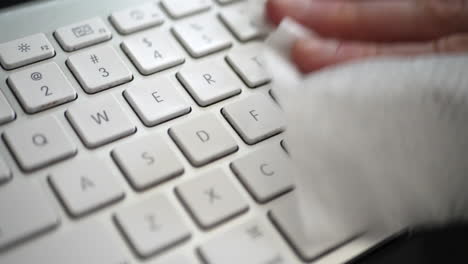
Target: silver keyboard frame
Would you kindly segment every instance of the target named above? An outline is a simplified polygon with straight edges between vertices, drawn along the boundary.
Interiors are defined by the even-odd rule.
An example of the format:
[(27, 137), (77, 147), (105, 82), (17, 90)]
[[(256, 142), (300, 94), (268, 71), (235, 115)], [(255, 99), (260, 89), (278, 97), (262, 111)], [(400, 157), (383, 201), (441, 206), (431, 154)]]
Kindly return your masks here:
[[(242, 99), (253, 93), (269, 93), (268, 85), (255, 89), (251, 89), (243, 85), (241, 94), (207, 107), (199, 107), (180, 84), (178, 89), (191, 105), (192, 110), (189, 114), (150, 128), (143, 124), (121, 94), (124, 90), (138, 82), (159, 75), (168, 75), (177, 84), (175, 74), (179, 68), (194, 61), (213, 60), (223, 60), (229, 49), (198, 59), (193, 59), (186, 52), (186, 63), (162, 72), (146, 76), (141, 75), (120, 47), (121, 41), (138, 33), (131, 34), (127, 36), (120, 35), (107, 18), (112, 12), (132, 6), (136, 0), (71, 0), (37, 1), (0, 10), (0, 42), (6, 42), (17, 38), (43, 32), (56, 50), (55, 57), (32, 65), (55, 60), (79, 95), (76, 100), (36, 114), (26, 114), (5, 82), (10, 73), (20, 71), (28, 66), (9, 71), (0, 68), (0, 87), (16, 113), (16, 119), (0, 127), (0, 134), (16, 124), (48, 115), (55, 115), (78, 148), (78, 155), (70, 159), (32, 173), (22, 173), (2, 139), (0, 143), (0, 153), (12, 170), (13, 179), (4, 185), (12, 184), (12, 181), (39, 181), (51, 203), (61, 217), (61, 223), (56, 229), (26, 242), (31, 243), (47, 239), (49, 235), (55, 232), (64, 232), (89, 221), (103, 221), (120, 248), (133, 263), (142, 263), (127, 244), (112, 220), (112, 214), (121, 208), (135, 203), (156, 193), (165, 193), (177, 206), (182, 215), (187, 218), (193, 236), (186, 242), (166, 251), (160, 255), (168, 255), (175, 251), (185, 251), (184, 254), (195, 256), (195, 249), (205, 241), (246, 221), (255, 217), (270, 231), (275, 242), (288, 263), (303, 263), (276, 229), (268, 218), (267, 213), (284, 195), (266, 204), (257, 204), (237, 179), (229, 168), (230, 162), (262, 146), (269, 144), (279, 144), (284, 136), (280, 134), (252, 146), (246, 145), (227, 122), (222, 122), (235, 139), (240, 148), (237, 152), (200, 168), (193, 167), (170, 138), (167, 132), (170, 127), (194, 116), (207, 112), (214, 112), (223, 120), (220, 110), (224, 105)], [(65, 64), (67, 57), (79, 51), (65, 53), (52, 34), (57, 28), (96, 16), (101, 17), (112, 33), (112, 39), (84, 49), (88, 49), (103, 45), (112, 45), (135, 76), (133, 81), (95, 94), (86, 94)], [(74, 219), (69, 216), (53, 192), (47, 180), (49, 173), (56, 168), (64, 166), (80, 156), (89, 156), (100, 157), (108, 163), (122, 185), (126, 194), (123, 200), (78, 219)], [(174, 187), (214, 167), (222, 167), (234, 180), (235, 187), (239, 189), (249, 205), (249, 211), (209, 231), (202, 231), (195, 223), (174, 194)], [(185, 171), (183, 175), (142, 192), (134, 191), (112, 159), (110, 153), (116, 147), (148, 133), (158, 134), (164, 137), (185, 167)], [(93, 150), (86, 148), (63, 114), (70, 105), (112, 94), (117, 98), (132, 121), (137, 127), (137, 133)], [(312, 263), (343, 263), (360, 254), (365, 250), (388, 238), (388, 234), (367, 233)], [(158, 29), (168, 31), (172, 25), (185, 19), (177, 20), (170, 19), (164, 11), (165, 23)], [(216, 2), (210, 11), (202, 13), (216, 16), (221, 8)], [(159, 255), (146, 260), (145, 263), (157, 262)], [(232, 35), (233, 47), (242, 44)], [(3, 257), (0, 253), (0, 264)]]

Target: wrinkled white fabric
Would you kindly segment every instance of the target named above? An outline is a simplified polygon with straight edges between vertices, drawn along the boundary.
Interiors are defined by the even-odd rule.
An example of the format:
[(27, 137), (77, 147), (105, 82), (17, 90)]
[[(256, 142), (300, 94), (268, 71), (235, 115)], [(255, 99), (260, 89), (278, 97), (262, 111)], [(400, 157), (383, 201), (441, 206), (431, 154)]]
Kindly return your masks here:
[[(305, 231), (310, 236), (328, 236), (365, 230), (371, 227), (386, 230), (398, 230), (404, 227), (431, 224), (441, 224), (455, 220), (468, 220), (468, 56), (464, 54), (410, 58), (379, 58), (338, 66), (305, 76), (299, 74), (289, 60), (288, 51), (295, 37), (308, 33), (292, 22), (286, 20), (268, 38), (264, 57), (267, 69), (274, 78), (272, 84), (273, 90), (286, 114), (288, 128), (285, 135), (291, 157), (299, 171), (295, 179)], [(263, 4), (255, 0), (250, 3), (257, 6), (257, 20)]]

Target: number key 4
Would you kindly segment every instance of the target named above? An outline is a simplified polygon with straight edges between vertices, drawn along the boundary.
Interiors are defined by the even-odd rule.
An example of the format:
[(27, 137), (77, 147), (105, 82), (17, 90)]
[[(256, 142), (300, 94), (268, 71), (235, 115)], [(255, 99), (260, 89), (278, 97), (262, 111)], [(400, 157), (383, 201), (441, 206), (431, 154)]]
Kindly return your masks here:
[(94, 93), (119, 85), (132, 80), (133, 77), (131, 73), (115, 50), (109, 46), (102, 46), (73, 55), (68, 58), (67, 63), (73, 73), (78, 80), (85, 91), (89, 93)]

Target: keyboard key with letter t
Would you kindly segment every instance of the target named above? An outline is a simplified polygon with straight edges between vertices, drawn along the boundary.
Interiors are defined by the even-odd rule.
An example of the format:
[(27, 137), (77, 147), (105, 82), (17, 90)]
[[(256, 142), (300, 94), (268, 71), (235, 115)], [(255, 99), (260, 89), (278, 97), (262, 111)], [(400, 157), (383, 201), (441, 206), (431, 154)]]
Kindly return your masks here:
[(223, 63), (211, 61), (205, 61), (205, 62), (184, 67), (177, 73), (177, 77), (195, 100), (200, 106), (207, 106), (215, 103), (240, 93), (241, 91), (241, 85), (238, 79), (232, 71)]
[(247, 144), (255, 144), (269, 137), (282, 132), (285, 128), (284, 114), (274, 102), (268, 97), (262, 94), (256, 94), (228, 105), (222, 109), (222, 113)]
[(98, 98), (92, 101), (82, 102), (71, 107), (66, 111), (66, 115), (75, 130), (88, 148), (93, 148), (98, 147), (134, 133), (136, 131), (136, 127), (131, 122), (118, 101), (113, 96), (109, 96)]
[(251, 44), (251, 45), (236, 49), (232, 51), (226, 56), (226, 60), (237, 74), (239, 75), (247, 86), (251, 88), (255, 88), (270, 82), (271, 78), (267, 73), (264, 68), (262, 59), (259, 54), (261, 53), (261, 48), (259, 44)]
[(42, 60), (53, 57), (55, 55), (55, 51), (53, 47), (50, 43), (47, 38), (43, 33), (37, 34), (25, 37), (8, 42), (0, 44), (0, 63), (5, 69), (9, 70), (33, 63)]
[(112, 151), (112, 156), (131, 184), (133, 188), (141, 191), (162, 182), (184, 173), (184, 168), (181, 163), (162, 136), (153, 135), (149, 135), (127, 143), (118, 147)]
[(57, 29), (55, 33), (55, 36), (62, 47), (66, 51), (74, 51), (83, 48), (108, 40), (112, 37), (111, 33), (104, 23), (100, 18), (93, 18), (88, 20), (79, 22)]
[(68, 80), (67, 80), (62, 71), (55, 62), (49, 62), (11, 74), (7, 81), (18, 98), (26, 112), (30, 113), (34, 113), (74, 100), (77, 96), (75, 91)]
[(124, 236), (128, 239), (132, 247), (141, 258), (146, 258), (168, 249), (173, 246), (182, 242), (190, 237), (190, 232), (180, 213), (176, 209), (169, 199), (163, 195), (159, 194), (132, 206), (127, 207), (115, 214), (115, 219)]
[(73, 161), (68, 167), (59, 168), (51, 173), (50, 181), (54, 189), (70, 214), (75, 217), (79, 217), (89, 213), (123, 198), (124, 194), (119, 183), (116, 180), (110, 169), (103, 160), (87, 158)]
[(77, 148), (70, 140), (69, 136), (64, 131), (62, 126), (54, 116), (46, 116), (13, 126), (4, 132), (4, 137), (9, 147), (13, 153), (21, 168), (26, 171), (32, 171), (73, 156), (77, 153)]
[[(22, 183), (14, 182), (2, 187), (0, 194), (0, 212), (2, 212), (0, 216), (0, 251), (21, 241), (51, 229), (59, 224), (59, 218), (56, 212), (54, 211), (39, 184), (34, 182)], [(25, 263), (23, 262), (8, 262), (1, 263)]]
[(273, 243), (273, 239), (267, 230), (256, 220), (251, 220), (243, 224), (232, 229), (227, 232), (216, 237), (203, 244), (199, 249), (201, 254), (206, 261), (211, 264), (270, 264), (284, 264), (288, 263), (284, 257), (279, 252), (277, 246)]
[(176, 189), (176, 193), (199, 225), (205, 229), (211, 228), (247, 211), (248, 209), (248, 204), (222, 169), (215, 169), (181, 184)]
[(235, 141), (221, 122), (214, 114), (204, 114), (170, 128), (169, 133), (172, 138), (188, 159), (193, 165), (199, 167), (237, 151), (238, 147)]
[(173, 33), (186, 49), (192, 57), (198, 58), (230, 47), (232, 43), (231, 39), (226, 29), (222, 27), (219, 21), (217, 21), (210, 17), (198, 17), (179, 23), (173, 27)]
[(88, 93), (94, 93), (131, 81), (133, 77), (133, 75), (117, 53), (111, 46), (102, 46), (100, 47), (89, 50), (70, 56), (67, 61), (67, 64), (84, 89)]

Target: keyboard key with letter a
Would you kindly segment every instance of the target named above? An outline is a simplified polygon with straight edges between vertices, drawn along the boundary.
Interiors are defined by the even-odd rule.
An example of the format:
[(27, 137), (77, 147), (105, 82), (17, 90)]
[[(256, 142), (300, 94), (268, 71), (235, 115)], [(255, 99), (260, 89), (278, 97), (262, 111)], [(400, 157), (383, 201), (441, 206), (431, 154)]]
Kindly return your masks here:
[(79, 217), (105, 206), (114, 202), (124, 197), (124, 193), (111, 170), (103, 160), (87, 158), (73, 161), (69, 166), (60, 168), (53, 171), (50, 176), (50, 181), (54, 189), (70, 214), (75, 217)]
[(66, 115), (74, 128), (77, 132), (84, 143), (87, 147), (92, 148), (98, 147), (113, 141), (132, 134), (136, 131), (136, 127), (131, 122), (119, 103), (114, 97), (110, 96), (106, 97), (102, 97), (91, 101), (82, 102), (71, 107), (66, 111)]

